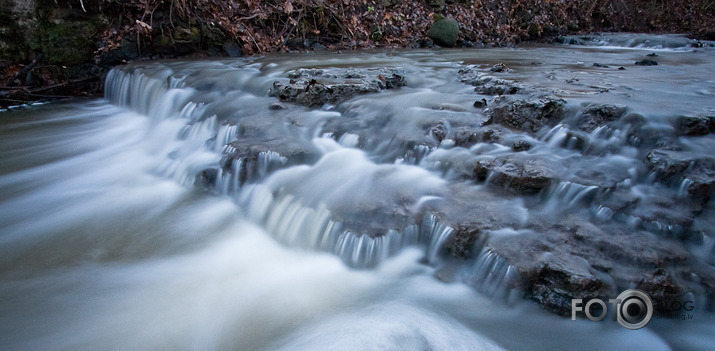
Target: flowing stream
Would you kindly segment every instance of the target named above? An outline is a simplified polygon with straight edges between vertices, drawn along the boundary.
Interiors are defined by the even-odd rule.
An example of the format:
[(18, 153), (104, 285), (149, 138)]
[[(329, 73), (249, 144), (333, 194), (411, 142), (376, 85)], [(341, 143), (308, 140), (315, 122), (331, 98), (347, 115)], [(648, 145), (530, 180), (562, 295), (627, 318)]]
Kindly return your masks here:
[[(514, 270), (478, 246), (467, 264), (455, 263), (444, 250), (454, 230), (432, 213), (457, 221), (468, 215), (459, 196), (470, 197), (510, 225), (489, 233), (502, 241), (526, 233), (526, 225), (545, 216), (563, 216), (566, 210), (587, 223), (607, 219), (627, 227), (628, 219), (613, 217), (590, 201), (598, 187), (562, 181), (530, 196), (500, 195), (485, 184), (460, 177), (458, 163), (514, 153), (508, 146), (483, 142), (461, 148), (449, 137), (422, 143), (426, 129), (440, 121), (449, 130), (482, 123), (485, 115), (472, 104), (483, 97), (492, 105), (493, 96), (479, 95), (458, 79), (460, 69), (470, 66), (488, 75), (495, 64), (505, 63), (512, 81), (565, 98), (572, 115), (588, 100), (625, 105), (662, 127), (675, 115), (715, 114), (715, 48), (692, 49), (681, 37), (631, 35), (582, 46), (543, 46), (512, 49), (449, 50), (268, 56), (227, 60), (138, 63), (111, 71), (107, 79), (105, 100), (58, 103), (0, 112), (0, 350), (303, 350), (708, 349), (715, 344), (715, 316), (700, 304), (692, 320), (654, 320), (644, 329), (628, 330), (611, 321), (571, 320), (546, 311), (505, 284)], [(279, 100), (269, 94), (275, 80), (288, 80), (287, 72), (300, 68), (356, 68), (398, 67), (407, 85), (312, 108)], [(586, 134), (595, 156), (573, 167), (625, 174), (621, 185), (646, 193), (655, 187), (640, 168), (640, 156), (618, 131), (600, 129)], [(581, 153), (564, 124), (533, 134), (504, 134), (502, 140), (523, 138), (533, 145), (530, 154), (559, 161)], [(704, 263), (712, 256), (712, 229), (686, 247)], [(694, 154), (712, 157), (712, 134), (680, 141)], [(252, 157), (241, 157), (237, 139), (299, 153), (262, 150)], [(638, 228), (669, 237), (683, 231), (656, 222)], [(706, 228), (714, 222), (710, 201), (692, 226)], [(632, 63), (655, 51), (659, 66), (637, 67)], [(333, 123), (339, 118), (354, 120), (351, 129)], [(593, 67), (595, 61), (610, 68)]]

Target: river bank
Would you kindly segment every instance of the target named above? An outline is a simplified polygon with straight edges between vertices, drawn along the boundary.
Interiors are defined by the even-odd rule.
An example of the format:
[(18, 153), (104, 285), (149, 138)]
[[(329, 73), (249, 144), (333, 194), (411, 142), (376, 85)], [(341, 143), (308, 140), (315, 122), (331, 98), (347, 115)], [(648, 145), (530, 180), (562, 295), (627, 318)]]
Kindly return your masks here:
[(342, 51), (370, 49), (429, 48), (436, 46), (477, 47), (512, 46), (527, 42), (563, 41), (562, 36), (607, 31), (690, 33), (695, 39), (712, 39), (715, 8), (711, 2), (690, 0), (666, 7), (656, 2), (640, 2), (625, 0), (550, 2), (513, 0), (509, 1), (348, 1), (330, 2), (315, 0), (230, 3), (216, 0), (199, 3), (186, 0), (165, 1), (105, 1), (91, 2), (73, 1), (37, 2), (33, 0), (1, 0), (3, 10), (0, 19), (0, 105), (8, 106), (30, 101), (54, 99), (64, 97), (101, 96), (104, 76), (110, 68), (131, 61), (172, 58), (233, 57), (275, 52)]

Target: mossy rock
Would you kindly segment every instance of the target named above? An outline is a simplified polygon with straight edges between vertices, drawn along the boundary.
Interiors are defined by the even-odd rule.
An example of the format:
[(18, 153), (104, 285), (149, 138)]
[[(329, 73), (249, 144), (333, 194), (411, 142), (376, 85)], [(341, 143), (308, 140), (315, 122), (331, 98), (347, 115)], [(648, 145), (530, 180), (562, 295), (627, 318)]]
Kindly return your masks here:
[(435, 22), (431, 27), (428, 33), (428, 37), (432, 39), (435, 43), (441, 46), (451, 47), (455, 45), (459, 34), (459, 23), (454, 19), (445, 19)]
[(40, 49), (45, 55), (47, 64), (72, 65), (83, 63), (91, 60), (96, 49), (96, 42), (92, 40), (105, 24), (100, 18), (95, 21), (70, 21), (46, 22), (40, 23), (36, 39), (31, 45), (34, 49)]

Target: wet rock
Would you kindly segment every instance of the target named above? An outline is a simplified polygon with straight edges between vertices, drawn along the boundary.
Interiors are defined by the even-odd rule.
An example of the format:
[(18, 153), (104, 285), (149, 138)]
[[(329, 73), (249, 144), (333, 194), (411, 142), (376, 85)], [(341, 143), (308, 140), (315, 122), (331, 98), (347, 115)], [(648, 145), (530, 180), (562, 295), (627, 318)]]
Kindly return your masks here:
[(634, 64), (641, 66), (654, 66), (659, 64), (655, 61), (650, 59), (644, 59), (639, 61), (638, 61)]
[(482, 99), (474, 102), (473, 107), (478, 108), (483, 108), (487, 107), (487, 103), (486, 99)]
[(557, 178), (557, 172), (558, 166), (544, 159), (532, 158), (518, 158), (513, 155), (490, 160), (486, 159), (477, 161), (475, 165), (473, 173), (476, 180), (481, 181), (489, 180), (490, 184), (502, 187), (511, 192), (519, 194), (535, 194), (554, 183)]
[(627, 106), (607, 104), (591, 104), (583, 110), (578, 120), (579, 127), (583, 130), (590, 133), (597, 128), (618, 119), (624, 115), (627, 109)]
[(480, 136), (477, 129), (470, 127), (463, 126), (457, 128), (454, 133), (455, 146), (467, 147), (467, 148), (475, 144), (481, 140)]
[(599, 209), (603, 209), (607, 210), (609, 215), (615, 213), (622, 214), (628, 212), (638, 204), (642, 200), (629, 189), (616, 189), (613, 191), (601, 192), (596, 195), (595, 202)]
[(681, 195), (675, 189), (663, 189), (659, 187), (640, 185), (634, 189), (622, 188), (597, 194), (595, 200), (597, 216), (605, 221), (613, 219), (627, 223), (631, 227), (647, 230), (652, 233), (664, 236), (690, 240), (692, 234), (688, 232), (693, 223), (696, 216), (702, 211), (704, 202), (696, 197), (685, 197)]
[(694, 199), (699, 201), (701, 205), (705, 205), (706, 202), (710, 200), (712, 194), (715, 189), (715, 161), (711, 160), (699, 160), (695, 162), (695, 166), (684, 175), (682, 185), (689, 196)]
[[(610, 191), (616, 188), (618, 184), (620, 184), (630, 177), (630, 175), (626, 169), (615, 167), (612, 167), (618, 169), (611, 169), (604, 167), (593, 168), (591, 169), (585, 167), (576, 171), (573, 175), (568, 178), (568, 181), (585, 186), (593, 187), (594, 186), (598, 188), (600, 192)], [(577, 164), (566, 166), (569, 167), (579, 167), (578, 162)], [(586, 159), (580, 162), (584, 163), (590, 162)]]
[(468, 66), (459, 70), (458, 73), (459, 79), (464, 83), (476, 86), (475, 91), (484, 95), (512, 95), (522, 92), (526, 89), (521, 85), (515, 82), (503, 79), (498, 79), (479, 71), (478, 67), (472, 66)]
[(441, 142), (446, 137), (447, 133), (447, 129), (444, 125), (444, 124), (440, 123), (431, 127), (428, 131), (428, 135), (432, 137), (438, 141), (436, 142)]
[(676, 193), (671, 196), (653, 195), (645, 197), (638, 205), (626, 212), (626, 214), (639, 221), (638, 226), (651, 232), (667, 236), (675, 236), (681, 239), (687, 239), (687, 231), (693, 223), (695, 216), (702, 210), (702, 206), (697, 202), (690, 199), (678, 199)]
[(381, 68), (379, 69), (369, 69), (359, 70), (359, 74), (353, 69), (349, 70), (343, 69), (299, 69), (289, 73), (289, 81), (280, 80), (274, 82), (271, 95), (277, 97), (283, 101), (294, 102), (308, 106), (319, 106), (327, 103), (336, 104), (361, 94), (377, 93), (382, 90), (397, 88), (406, 85), (405, 76), (396, 68)]
[(531, 133), (535, 133), (544, 127), (553, 127), (564, 118), (564, 109), (565, 101), (562, 99), (548, 97), (536, 100), (530, 100), (520, 99), (495, 108), (492, 110), (492, 122), (517, 130)]
[(215, 189), (217, 182), (218, 175), (219, 171), (215, 168), (210, 168), (203, 170), (197, 174), (195, 182), (196, 186), (204, 190), (208, 190)]
[(480, 94), (487, 95), (512, 95), (518, 93), (522, 89), (519, 85), (500, 80), (496, 81), (493, 81), (476, 88), (474, 90)]
[(273, 104), (269, 105), (269, 110), (273, 110), (275, 111), (279, 110), (283, 110), (287, 108), (285, 105), (278, 103), (271, 103)]
[(523, 210), (518, 202), (504, 199), (501, 195), (480, 187), (476, 187), (464, 182), (450, 184), (449, 193), (445, 198), (450, 200), (443, 202), (432, 202), (425, 205), (425, 212), (435, 213), (441, 222), (453, 229), (453, 233), (445, 244), (446, 252), (450, 257), (462, 260), (473, 259), (479, 253), (488, 237), (487, 231), (520, 226), (523, 220)]
[[(641, 125), (635, 124), (630, 127), (628, 134), (628, 141), (630, 145), (641, 147), (655, 147), (667, 150), (680, 150), (680, 147), (675, 139), (676, 136), (672, 128), (667, 128), (667, 129), (646, 124), (644, 120)], [(624, 117), (628, 118), (629, 116)]]
[(509, 71), (509, 69), (506, 65), (502, 63), (499, 63), (495, 65), (489, 70), (492, 72), (505, 72)]
[(654, 149), (647, 153), (644, 161), (649, 170), (654, 173), (654, 181), (665, 182), (670, 181), (675, 176), (680, 174), (688, 168), (692, 160), (690, 154), (684, 152), (660, 149)]
[(483, 128), (478, 131), (479, 138), (482, 142), (491, 143), (499, 143), (503, 135), (503, 131), (497, 128)]
[(531, 149), (532, 145), (528, 142), (524, 140), (519, 140), (511, 144), (511, 146), (512, 150), (516, 152), (527, 151)]
[(593, 66), (595, 67), (604, 68), (608, 68), (609, 66), (604, 64), (598, 63), (594, 63)]
[(662, 303), (672, 298), (682, 298), (685, 293), (699, 288), (700, 284), (681, 278), (692, 273), (690, 262), (693, 258), (680, 241), (666, 240), (648, 233), (623, 229), (616, 225), (606, 225), (601, 227), (567, 216), (557, 224), (537, 224), (528, 232), (507, 237), (491, 237), (486, 240), (488, 248), (508, 262), (518, 272), (520, 289), (530, 298), (549, 311), (568, 316), (571, 312), (571, 299), (612, 298), (625, 289), (636, 287), (644, 291), (652, 297), (657, 311), (662, 311)]
[(277, 169), (291, 165), (311, 163), (317, 159), (319, 154), (311, 143), (285, 136), (272, 138), (258, 137), (243, 137), (228, 144), (228, 148), (220, 163), (224, 171), (236, 175), (239, 185), (260, 178)]
[(685, 293), (687, 292), (687, 288), (678, 282), (672, 275), (667, 273), (662, 269), (657, 269), (656, 271), (647, 275), (637, 283), (637, 288), (647, 293), (653, 302), (653, 307), (655, 311), (668, 311), (670, 308), (669, 303), (673, 301), (680, 301)]
[(675, 126), (676, 124), (676, 129), (680, 135), (692, 136), (696, 136), (705, 135), (709, 134), (712, 127), (710, 118), (706, 117), (681, 116), (676, 119)]
[(490, 227), (489, 225), (479, 221), (470, 221), (472, 222), (453, 225), (454, 233), (445, 245), (447, 252), (451, 257), (463, 259), (472, 257), (476, 254), (475, 245), (479, 238), (483, 237), (486, 230)]
[(563, 316), (570, 316), (572, 299), (603, 298), (613, 294), (615, 289), (605, 281), (597, 277), (597, 273), (579, 256), (552, 256), (543, 265), (541, 269), (533, 273), (530, 278), (527, 296), (538, 303), (544, 308)]
[(429, 30), (427, 35), (438, 45), (449, 47), (454, 46), (457, 40), (459, 33), (459, 23), (454, 19), (443, 19), (433, 23)]

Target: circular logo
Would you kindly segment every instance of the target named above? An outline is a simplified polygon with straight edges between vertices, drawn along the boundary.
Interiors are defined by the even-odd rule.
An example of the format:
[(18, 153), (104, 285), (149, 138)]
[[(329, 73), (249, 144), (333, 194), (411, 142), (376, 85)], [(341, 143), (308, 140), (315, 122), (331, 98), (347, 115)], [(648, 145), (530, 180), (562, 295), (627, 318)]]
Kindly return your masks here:
[(617, 319), (618, 323), (625, 328), (633, 330), (645, 327), (650, 321), (653, 315), (653, 305), (649, 296), (641, 290), (631, 289), (622, 292), (617, 298), (619, 301), (616, 311)]

